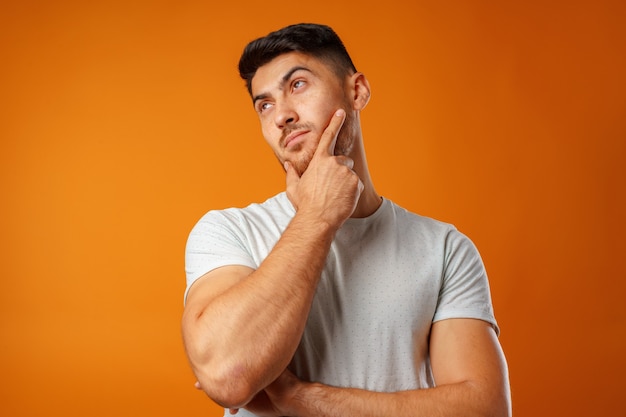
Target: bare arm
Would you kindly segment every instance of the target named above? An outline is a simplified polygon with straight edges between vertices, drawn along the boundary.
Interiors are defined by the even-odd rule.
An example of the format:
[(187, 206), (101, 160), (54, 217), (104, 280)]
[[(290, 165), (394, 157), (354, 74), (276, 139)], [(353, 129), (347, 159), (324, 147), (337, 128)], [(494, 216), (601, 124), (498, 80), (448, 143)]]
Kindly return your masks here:
[(437, 384), (436, 388), (385, 393), (348, 388), (337, 388), (321, 384), (300, 381), (288, 371), (267, 388), (261, 401), (249, 405), (262, 415), (286, 415), (302, 417), (333, 417), (337, 416), (382, 417), (386, 416), (439, 417), (457, 416), (476, 417), (507, 417), (511, 415), (510, 395), (506, 362), (495, 333), (489, 324), (478, 320), (464, 319), (454, 319), (438, 322), (433, 325), (431, 337), (431, 357), (434, 376)]
[(362, 187), (358, 178), (352, 170), (352, 161), (346, 157), (333, 155), (336, 137), (345, 116), (341, 113), (332, 118), (320, 141), (319, 146), (306, 172), (300, 178), (291, 166), (287, 165), (287, 193), (298, 211), (276, 245), (257, 270), (239, 266), (224, 267), (213, 271), (198, 280), (190, 290), (184, 312), (182, 326), (186, 350), (193, 369), (203, 390), (216, 402), (226, 407), (237, 408), (247, 403), (261, 390), (277, 378), (286, 367), (294, 353), (300, 340), (319, 278), (335, 232), (354, 210)]

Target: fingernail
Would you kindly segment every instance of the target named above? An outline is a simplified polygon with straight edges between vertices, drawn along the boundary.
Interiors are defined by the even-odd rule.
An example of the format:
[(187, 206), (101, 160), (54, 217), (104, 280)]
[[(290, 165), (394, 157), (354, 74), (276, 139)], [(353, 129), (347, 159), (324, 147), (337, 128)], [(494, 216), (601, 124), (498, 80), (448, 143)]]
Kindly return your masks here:
[(339, 117), (343, 116), (344, 112), (344, 110), (342, 109), (338, 109), (335, 114), (338, 118)]

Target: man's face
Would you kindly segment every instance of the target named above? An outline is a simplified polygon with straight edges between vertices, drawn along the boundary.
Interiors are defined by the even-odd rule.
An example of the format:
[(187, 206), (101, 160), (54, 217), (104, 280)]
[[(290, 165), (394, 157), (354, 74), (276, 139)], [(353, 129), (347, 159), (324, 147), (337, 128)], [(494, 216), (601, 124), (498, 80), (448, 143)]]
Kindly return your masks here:
[(328, 65), (316, 58), (296, 52), (281, 55), (259, 68), (252, 80), (251, 89), (255, 109), (260, 119), (263, 135), (281, 163), (290, 161), (300, 175), (305, 171), (317, 147), (322, 133), (337, 109), (342, 108), (346, 110), (346, 119), (337, 139), (335, 154), (347, 155), (351, 152), (357, 127), (354, 120), (353, 110), (345, 88), (345, 82), (336, 75)]

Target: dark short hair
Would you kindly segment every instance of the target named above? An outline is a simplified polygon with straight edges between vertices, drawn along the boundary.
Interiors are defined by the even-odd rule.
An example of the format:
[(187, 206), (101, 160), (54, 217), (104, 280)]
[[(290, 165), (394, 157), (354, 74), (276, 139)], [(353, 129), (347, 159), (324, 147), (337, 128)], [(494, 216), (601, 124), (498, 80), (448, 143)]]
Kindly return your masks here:
[(341, 77), (357, 71), (343, 43), (336, 33), (329, 26), (317, 24), (302, 23), (288, 26), (270, 33), (249, 43), (244, 49), (239, 62), (239, 71), (241, 78), (245, 80), (248, 91), (251, 95), (251, 87), (252, 79), (258, 69), (280, 55), (291, 52), (301, 52), (325, 61), (329, 64), (337, 75)]

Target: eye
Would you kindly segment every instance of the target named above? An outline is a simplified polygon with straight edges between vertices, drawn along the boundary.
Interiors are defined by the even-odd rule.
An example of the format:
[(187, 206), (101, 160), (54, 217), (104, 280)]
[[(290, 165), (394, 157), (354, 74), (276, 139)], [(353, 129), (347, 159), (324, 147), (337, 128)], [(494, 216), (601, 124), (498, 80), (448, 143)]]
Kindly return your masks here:
[(262, 102), (257, 106), (258, 112), (262, 113), (266, 111), (270, 108), (272, 107), (272, 103), (268, 102)]
[(293, 89), (297, 89), (301, 88), (306, 84), (304, 80), (295, 80), (292, 85)]

